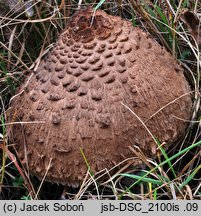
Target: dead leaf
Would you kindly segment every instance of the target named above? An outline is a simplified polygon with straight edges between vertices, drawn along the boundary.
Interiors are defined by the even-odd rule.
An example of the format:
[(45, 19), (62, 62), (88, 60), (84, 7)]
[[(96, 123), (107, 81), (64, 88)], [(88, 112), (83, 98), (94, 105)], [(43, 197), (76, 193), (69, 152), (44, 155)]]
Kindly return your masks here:
[(186, 10), (185, 9), (182, 13), (181, 18), (182, 21), (187, 25), (189, 32), (194, 38), (198, 44), (201, 44), (201, 29), (200, 31), (201, 25), (200, 27), (201, 21), (201, 17), (198, 16), (198, 14), (192, 11)]

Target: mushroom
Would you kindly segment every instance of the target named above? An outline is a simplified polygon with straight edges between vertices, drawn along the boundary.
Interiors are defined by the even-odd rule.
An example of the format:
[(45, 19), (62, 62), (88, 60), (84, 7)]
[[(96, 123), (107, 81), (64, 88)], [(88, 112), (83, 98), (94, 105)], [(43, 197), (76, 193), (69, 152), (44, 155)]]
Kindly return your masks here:
[[(192, 103), (190, 93), (190, 88), (184, 76), (181, 68), (169, 53), (150, 37), (150, 35), (139, 28), (135, 27), (128, 21), (116, 16), (111, 16), (100, 10), (94, 12), (92, 8), (88, 8), (77, 11), (70, 19), (68, 28), (61, 34), (52, 50), (48, 52), (32, 75), (18, 90), (18, 95), (11, 100), (11, 106), (8, 110), (8, 118), (14, 120), (12, 127), (12, 136), (20, 157), (26, 160), (32, 173), (41, 179), (46, 173), (46, 180), (67, 185), (75, 186), (80, 184), (87, 171), (85, 158), (93, 171), (97, 172), (105, 168), (110, 168), (127, 158), (135, 157), (129, 147), (134, 145), (139, 147), (147, 157), (155, 158), (158, 147), (150, 133), (168, 146), (176, 141), (184, 135), (187, 123), (191, 116)], [(135, 164), (140, 163), (136, 159)]]

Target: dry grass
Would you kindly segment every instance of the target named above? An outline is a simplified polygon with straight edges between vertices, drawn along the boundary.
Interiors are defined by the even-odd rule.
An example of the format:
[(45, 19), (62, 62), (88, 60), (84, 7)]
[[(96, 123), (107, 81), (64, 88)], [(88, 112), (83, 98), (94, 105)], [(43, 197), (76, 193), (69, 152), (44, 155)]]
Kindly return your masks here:
[[(51, 198), (74, 199), (124, 199), (124, 198), (135, 199), (201, 199), (201, 171), (200, 157), (201, 153), (200, 146), (201, 142), (200, 117), (200, 76), (201, 62), (200, 51), (198, 41), (192, 31), (193, 27), (188, 25), (188, 21), (183, 18), (184, 11), (190, 11), (196, 16), (201, 13), (201, 5), (198, 0), (164, 1), (149, 0), (135, 1), (131, 0), (109, 1), (77, 1), (69, 0), (53, 1), (50, 5), (47, 0), (41, 2), (36, 0), (32, 6), (33, 12), (33, 17), (27, 17), (23, 9), (19, 14), (12, 11), (6, 10), (2, 16), (0, 13), (0, 150), (0, 197), (7, 199), (47, 199)], [(191, 85), (194, 104), (192, 118), (189, 123), (189, 127), (183, 140), (180, 140), (175, 147), (168, 152), (163, 151), (163, 143), (158, 143), (159, 151), (163, 154), (158, 154), (158, 158), (155, 161), (145, 157), (141, 151), (137, 147), (132, 147), (133, 157), (122, 162), (123, 168), (117, 171), (115, 175), (110, 176), (111, 170), (103, 170), (95, 176), (90, 171), (90, 167), (81, 187), (77, 189), (69, 188), (53, 185), (45, 182), (45, 177), (40, 181), (31, 176), (28, 170), (19, 159), (13, 144), (9, 142), (8, 137), (10, 132), (6, 128), (6, 120), (5, 111), (8, 107), (10, 98), (14, 96), (16, 88), (22, 81), (25, 75), (38, 65), (40, 60), (45, 53), (50, 49), (58, 35), (67, 25), (69, 16), (80, 7), (89, 5), (97, 9), (100, 8), (114, 15), (119, 15), (130, 20), (136, 26), (140, 26), (146, 31), (150, 32), (156, 40), (168, 50), (181, 64), (185, 70), (185, 74)], [(137, 156), (146, 166), (140, 168), (132, 167), (132, 164)], [(130, 186), (125, 186), (125, 175), (130, 181)], [(132, 168), (130, 172), (126, 171), (128, 167)], [(55, 192), (57, 196), (52, 196)], [(112, 168), (116, 170), (116, 166)]]

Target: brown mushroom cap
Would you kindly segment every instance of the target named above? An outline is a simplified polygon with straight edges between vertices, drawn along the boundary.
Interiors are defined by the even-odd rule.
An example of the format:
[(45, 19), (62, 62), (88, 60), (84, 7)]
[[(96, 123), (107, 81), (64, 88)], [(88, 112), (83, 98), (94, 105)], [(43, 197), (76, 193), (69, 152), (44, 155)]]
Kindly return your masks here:
[[(29, 123), (12, 125), (13, 135), (20, 156), (28, 160), (30, 170), (39, 178), (43, 177), (50, 164), (46, 179), (53, 182), (71, 185), (76, 185), (82, 181), (87, 169), (84, 159), (80, 152), (81, 147), (91, 168), (95, 172), (105, 168), (110, 168), (124, 159), (134, 156), (128, 146), (137, 145), (148, 157), (155, 157), (157, 145), (141, 122), (143, 121), (152, 134), (162, 142), (167, 142), (167, 145), (174, 142), (183, 135), (187, 124), (185, 120), (190, 120), (192, 103), (189, 93), (190, 89), (181, 69), (169, 53), (157, 44), (149, 35), (138, 28), (134, 28), (131, 23), (118, 17), (109, 15), (99, 9), (93, 17), (93, 10), (90, 8), (77, 12), (71, 19), (69, 26), (60, 36), (54, 47), (41, 62), (38, 68), (29, 81), (27, 85), (23, 85), (18, 91), (24, 90), (24, 92), (13, 99), (9, 113), (11, 120), (15, 112), (16, 120)], [(125, 107), (122, 103), (129, 107), (136, 115)]]

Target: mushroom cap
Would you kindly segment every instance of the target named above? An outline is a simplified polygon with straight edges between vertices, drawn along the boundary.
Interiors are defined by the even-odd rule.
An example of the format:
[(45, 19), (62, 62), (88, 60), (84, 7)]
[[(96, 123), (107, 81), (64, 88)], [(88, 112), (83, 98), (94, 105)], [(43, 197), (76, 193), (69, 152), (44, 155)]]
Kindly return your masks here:
[[(55, 45), (41, 61), (37, 69), (28, 80), (17, 91), (22, 92), (11, 101), (11, 106), (8, 112), (9, 118), (24, 123), (12, 125), (12, 134), (20, 157), (28, 160), (29, 169), (41, 179), (46, 173), (46, 180), (74, 186), (81, 183), (87, 171), (87, 166), (80, 150), (81, 148), (92, 170), (96, 172), (106, 168), (110, 168), (127, 158), (134, 157), (129, 147), (135, 145), (141, 149), (147, 157), (155, 157), (157, 146), (150, 134), (150, 132), (162, 142), (166, 142), (167, 147), (183, 135), (187, 126), (186, 120), (190, 120), (192, 104), (189, 86), (180, 67), (167, 51), (156, 43), (148, 33), (143, 32), (140, 28), (133, 27), (131, 23), (119, 17), (109, 15), (99, 9), (96, 13), (90, 8), (79, 11), (72, 16), (69, 22), (69, 26), (60, 36)], [(136, 165), (139, 160), (135, 160)]]

